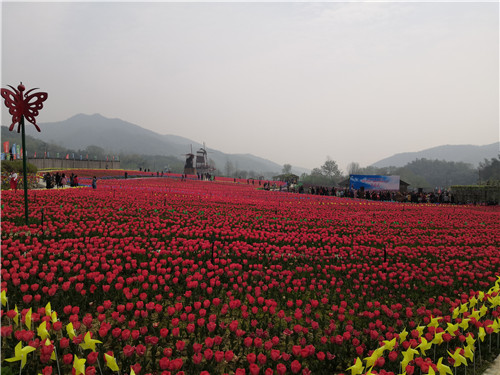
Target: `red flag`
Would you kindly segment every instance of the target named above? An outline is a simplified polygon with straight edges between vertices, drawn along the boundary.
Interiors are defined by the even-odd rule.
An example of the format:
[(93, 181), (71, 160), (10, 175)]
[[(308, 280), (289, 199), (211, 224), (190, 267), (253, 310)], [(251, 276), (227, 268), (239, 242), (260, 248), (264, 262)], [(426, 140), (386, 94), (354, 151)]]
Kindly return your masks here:
[(66, 157), (66, 159), (69, 159), (69, 154), (67, 154)]
[(36, 157), (36, 152), (35, 150), (34, 157), (35, 159)]
[(6, 154), (9, 153), (9, 141), (6, 141), (3, 143), (4, 151)]

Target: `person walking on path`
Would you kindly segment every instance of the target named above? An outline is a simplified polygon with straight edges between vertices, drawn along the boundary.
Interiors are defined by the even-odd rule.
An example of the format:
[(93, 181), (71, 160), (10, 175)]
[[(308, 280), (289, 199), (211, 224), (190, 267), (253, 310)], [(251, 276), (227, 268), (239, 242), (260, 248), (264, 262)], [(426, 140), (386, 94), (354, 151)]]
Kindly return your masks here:
[(95, 175), (92, 180), (92, 188), (95, 189), (97, 188), (96, 183), (97, 179)]

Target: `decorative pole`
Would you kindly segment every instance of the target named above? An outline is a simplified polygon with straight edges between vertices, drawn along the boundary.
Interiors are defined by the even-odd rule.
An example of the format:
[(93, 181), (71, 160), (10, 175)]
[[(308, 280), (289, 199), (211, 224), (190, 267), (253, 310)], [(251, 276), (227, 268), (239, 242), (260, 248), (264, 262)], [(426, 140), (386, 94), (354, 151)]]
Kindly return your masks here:
[(24, 122), (25, 118), (34, 125), (38, 132), (41, 131), (37, 124), (35, 118), (43, 107), (43, 102), (47, 99), (48, 94), (44, 92), (32, 93), (31, 92), (37, 89), (32, 89), (23, 94), (25, 87), (21, 81), (16, 90), (13, 86), (8, 85), (13, 91), (3, 88), (1, 90), (1, 96), (4, 100), (4, 104), (9, 108), (9, 112), (12, 116), (12, 123), (9, 128), (9, 132), (13, 130), (16, 123), (18, 123), (18, 133), (22, 131), (23, 165), (24, 192), (25, 204), (25, 222), (27, 226), (29, 225), (28, 206), (27, 158), (27, 155), (25, 141), (25, 126)]

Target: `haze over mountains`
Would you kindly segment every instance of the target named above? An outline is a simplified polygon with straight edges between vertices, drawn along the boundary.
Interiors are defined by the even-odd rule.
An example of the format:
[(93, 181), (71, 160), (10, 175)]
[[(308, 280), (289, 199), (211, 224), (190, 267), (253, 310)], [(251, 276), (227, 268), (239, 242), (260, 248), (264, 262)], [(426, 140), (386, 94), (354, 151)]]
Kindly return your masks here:
[[(185, 154), (191, 152), (191, 146), (194, 154), (203, 144), (177, 135), (162, 135), (120, 119), (110, 119), (98, 114), (89, 115), (79, 114), (63, 121), (42, 124), (43, 131), (39, 133), (31, 126), (26, 127), (26, 133), (38, 139), (76, 150), (92, 145), (100, 147), (113, 154), (123, 153), (134, 154), (174, 156), (181, 160), (185, 159)], [(469, 163), (476, 166), (486, 158), (490, 159), (498, 156), (500, 149), (500, 142), (482, 146), (466, 145), (444, 145), (416, 152), (410, 152), (397, 154), (373, 163), (375, 167), (395, 166), (400, 167), (416, 159), (424, 158)], [(212, 149), (207, 144), (207, 151), (219, 170), (223, 170), (226, 163), (230, 161), (235, 168), (242, 170), (251, 170), (259, 172), (267, 172), (280, 173), (283, 166), (269, 160), (250, 154), (227, 154), (221, 151)], [(292, 172), (300, 175), (305, 172), (310, 173), (309, 169), (292, 166)]]
[[(159, 155), (173, 156), (185, 161), (185, 154), (191, 152), (195, 153), (204, 144), (176, 135), (162, 135), (120, 119), (111, 119), (98, 114), (89, 115), (79, 114), (63, 121), (41, 124), (43, 131), (39, 133), (32, 127), (27, 127), (26, 134), (42, 140), (48, 143), (52, 143), (72, 149), (84, 149), (88, 146), (92, 145), (100, 147), (113, 154), (125, 153), (130, 154)], [(224, 170), (225, 163), (229, 160), (236, 169), (260, 172), (280, 173), (283, 166), (276, 163), (251, 154), (227, 154), (221, 151), (212, 149), (207, 144), (208, 158), (212, 159), (219, 170)], [(293, 166), (292, 171), (299, 175), (310, 170)]]
[(479, 146), (473, 145), (444, 145), (431, 148), (417, 152), (413, 152), (399, 153), (376, 162), (372, 166), (380, 168), (390, 166), (401, 167), (417, 159), (421, 159), (423, 158), (433, 160), (435, 159), (448, 161), (463, 162), (471, 164), (476, 167), (485, 159), (490, 159), (498, 156), (500, 151), (500, 142), (496, 142), (488, 145)]

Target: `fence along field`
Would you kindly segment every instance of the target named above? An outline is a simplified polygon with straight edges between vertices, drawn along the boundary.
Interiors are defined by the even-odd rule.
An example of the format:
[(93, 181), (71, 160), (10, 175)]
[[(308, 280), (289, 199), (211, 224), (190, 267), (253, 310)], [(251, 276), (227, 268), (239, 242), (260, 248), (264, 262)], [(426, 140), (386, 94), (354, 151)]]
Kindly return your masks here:
[(97, 191), (90, 188), (30, 191), (30, 227), (23, 226), (23, 196), (7, 190), (2, 196), (2, 328), (2, 373), (49, 374), (182, 374), (283, 374), (392, 373), (421, 374), (472, 373), (481, 369), (499, 353), (499, 213), (497, 207), (486, 207), (389, 203), (264, 191), (246, 184), (152, 178), (127, 180), (99, 180)]

